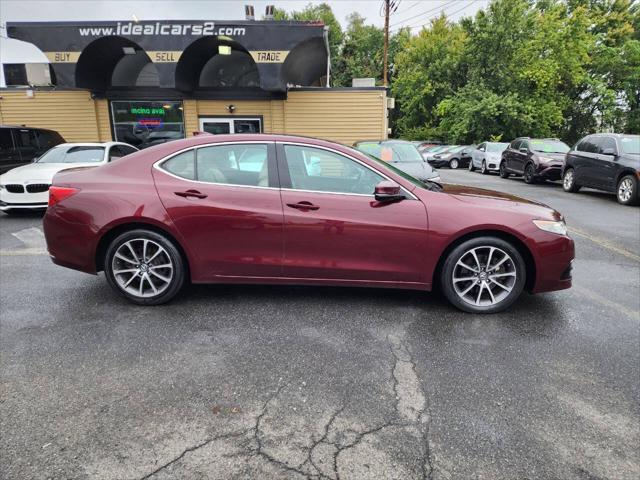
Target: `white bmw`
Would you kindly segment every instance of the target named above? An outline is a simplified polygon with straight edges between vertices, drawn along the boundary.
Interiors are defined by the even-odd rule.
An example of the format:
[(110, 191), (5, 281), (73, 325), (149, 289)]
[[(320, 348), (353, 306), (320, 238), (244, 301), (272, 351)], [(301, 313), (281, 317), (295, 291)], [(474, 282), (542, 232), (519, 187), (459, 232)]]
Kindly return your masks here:
[(65, 169), (81, 167), (93, 167), (101, 165), (135, 152), (137, 149), (125, 143), (115, 142), (107, 142), (103, 143), (69, 143), (61, 144), (50, 149), (32, 163), (15, 168), (0, 176), (0, 211), (12, 213), (29, 210), (46, 208), (48, 203), (48, 191), (55, 174)]

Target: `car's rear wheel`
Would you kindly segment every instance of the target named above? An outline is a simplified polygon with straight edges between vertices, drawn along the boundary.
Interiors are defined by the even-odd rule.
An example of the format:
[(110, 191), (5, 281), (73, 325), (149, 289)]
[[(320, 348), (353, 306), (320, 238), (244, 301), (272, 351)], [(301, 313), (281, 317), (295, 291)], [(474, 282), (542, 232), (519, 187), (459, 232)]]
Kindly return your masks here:
[(499, 170), (499, 174), (501, 178), (505, 179), (509, 178), (510, 174), (509, 173), (506, 169), (506, 165), (505, 161), (503, 161), (500, 163)]
[(523, 177), (526, 184), (533, 184), (536, 182), (535, 173), (535, 168), (533, 164), (530, 163), (526, 165)]
[(576, 193), (580, 190), (581, 186), (576, 183), (575, 178), (575, 171), (573, 168), (569, 168), (564, 171), (562, 182), (563, 180), (563, 187), (564, 191), (572, 193)]
[(481, 170), (481, 174), (485, 175), (489, 173), (486, 163), (486, 160), (484, 160), (482, 161)]
[(449, 167), (452, 169), (456, 169), (459, 168), (459, 160), (455, 158), (453, 159), (451, 159), (449, 163)]
[(134, 303), (145, 305), (156, 305), (168, 302), (177, 294), (184, 284), (186, 277), (186, 272), (184, 262), (180, 253), (172, 241), (160, 234), (153, 231), (142, 229), (136, 229), (124, 233), (115, 238), (110, 244), (107, 250), (104, 262), (105, 274), (110, 286)]
[(468, 170), (472, 172), (475, 170), (475, 165), (474, 167), (473, 161), (471, 158), (469, 161)]
[(639, 203), (638, 186), (638, 182), (633, 175), (626, 175), (620, 179), (617, 188), (617, 199), (620, 204), (627, 205), (636, 205)]
[(440, 279), (444, 294), (453, 305), (462, 310), (473, 313), (496, 313), (509, 307), (520, 296), (526, 281), (526, 267), (522, 256), (514, 246), (505, 240), (495, 237), (485, 236), (467, 240), (452, 250), (444, 262)]

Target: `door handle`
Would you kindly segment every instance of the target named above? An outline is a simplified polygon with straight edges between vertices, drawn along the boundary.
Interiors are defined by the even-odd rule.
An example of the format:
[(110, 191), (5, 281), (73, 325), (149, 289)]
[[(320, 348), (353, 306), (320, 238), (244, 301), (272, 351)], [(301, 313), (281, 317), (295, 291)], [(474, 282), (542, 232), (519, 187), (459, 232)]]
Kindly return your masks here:
[(300, 201), (302, 202), (294, 203), (288, 203), (287, 205), (288, 207), (297, 209), (302, 210), (317, 210), (321, 207), (312, 204), (311, 202), (305, 201)]
[(207, 195), (200, 192), (199, 191), (190, 189), (191, 190), (175, 192), (174, 191), (175, 195), (186, 198), (193, 197), (201, 199), (203, 199), (207, 197)]

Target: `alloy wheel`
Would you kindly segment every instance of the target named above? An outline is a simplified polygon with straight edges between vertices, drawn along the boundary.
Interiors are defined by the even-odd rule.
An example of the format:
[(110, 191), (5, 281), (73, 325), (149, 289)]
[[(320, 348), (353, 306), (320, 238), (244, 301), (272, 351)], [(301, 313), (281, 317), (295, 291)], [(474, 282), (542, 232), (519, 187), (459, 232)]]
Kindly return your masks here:
[(481, 173), (486, 175), (487, 171), (486, 161), (483, 160), (481, 168)]
[(574, 173), (572, 169), (568, 169), (570, 170), (567, 170), (564, 176), (563, 182), (563, 186), (566, 191), (570, 191), (572, 187), (574, 182)]
[(618, 187), (618, 198), (622, 203), (626, 203), (630, 201), (632, 197), (633, 193), (633, 186), (634, 188), (633, 181), (629, 178), (624, 178), (620, 183)]
[(534, 168), (532, 164), (529, 164), (525, 169), (524, 175), (524, 179), (526, 183), (530, 184), (534, 183), (535, 177)]
[(509, 254), (499, 248), (492, 246), (479, 246), (466, 251), (457, 261), (453, 270), (452, 281), (454, 289), (459, 298), (468, 304), (477, 307), (484, 307), (497, 305), (509, 296), (516, 284), (517, 278), (516, 264)]
[(112, 264), (113, 275), (119, 287), (129, 294), (139, 298), (145, 298), (158, 296), (166, 290), (172, 282), (174, 274), (174, 265), (168, 252), (159, 244), (152, 240), (145, 238), (135, 238), (125, 242), (118, 247), (113, 257)]
[(453, 169), (457, 169), (459, 165), (459, 163), (457, 159), (452, 159), (450, 163), (450, 168)]

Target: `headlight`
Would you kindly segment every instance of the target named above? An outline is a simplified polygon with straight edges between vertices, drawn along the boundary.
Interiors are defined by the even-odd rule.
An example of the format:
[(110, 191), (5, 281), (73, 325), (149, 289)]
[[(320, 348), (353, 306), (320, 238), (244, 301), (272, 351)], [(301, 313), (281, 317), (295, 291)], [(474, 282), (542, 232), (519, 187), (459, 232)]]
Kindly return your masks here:
[(547, 163), (555, 161), (555, 159), (548, 157), (538, 157), (540, 162), (545, 163)]
[(566, 223), (563, 221), (534, 220), (533, 220), (533, 223), (540, 229), (552, 233), (560, 235), (567, 235), (567, 230)]
[(437, 177), (432, 177), (428, 179), (429, 181), (441, 183), (442, 181), (440, 176), (435, 176)]
[(440, 155), (440, 158), (445, 159), (451, 158), (452, 154), (442, 154), (444, 155)]

